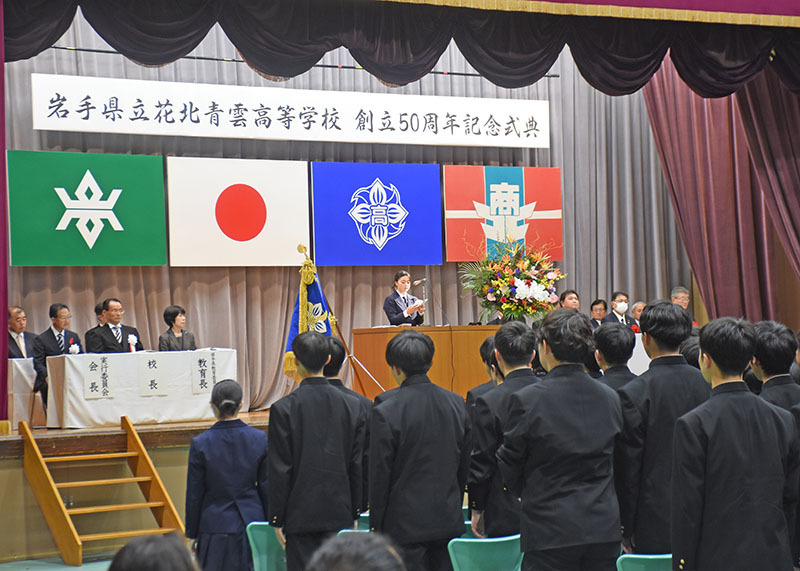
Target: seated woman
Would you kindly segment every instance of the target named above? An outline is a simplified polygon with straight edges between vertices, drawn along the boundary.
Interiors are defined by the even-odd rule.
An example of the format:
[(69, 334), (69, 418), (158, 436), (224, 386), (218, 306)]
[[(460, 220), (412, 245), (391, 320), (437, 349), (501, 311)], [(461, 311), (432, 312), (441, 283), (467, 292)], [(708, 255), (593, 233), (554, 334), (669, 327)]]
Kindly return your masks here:
[(184, 330), (186, 320), (185, 309), (176, 305), (170, 305), (164, 311), (163, 318), (169, 329), (164, 333), (159, 336), (159, 351), (172, 351), (195, 350), (196, 346), (195, 340), (192, 333)]
[(389, 321), (393, 325), (421, 325), (424, 320), (424, 301), (417, 298), (408, 292), (411, 285), (410, 275), (406, 270), (401, 270), (396, 273), (394, 277), (394, 284), (392, 293), (385, 299), (383, 307), (385, 313)]
[(253, 521), (265, 521), (267, 511), (267, 436), (265, 432), (249, 426), (237, 418), (242, 401), (242, 389), (234, 380), (223, 380), (215, 385), (211, 394), (211, 406), (218, 421), (209, 430), (191, 439), (189, 455), (186, 494), (186, 537), (196, 540), (195, 548), (198, 561), (204, 571), (226, 571), (253, 570), (251, 550), (246, 534), (246, 526)]

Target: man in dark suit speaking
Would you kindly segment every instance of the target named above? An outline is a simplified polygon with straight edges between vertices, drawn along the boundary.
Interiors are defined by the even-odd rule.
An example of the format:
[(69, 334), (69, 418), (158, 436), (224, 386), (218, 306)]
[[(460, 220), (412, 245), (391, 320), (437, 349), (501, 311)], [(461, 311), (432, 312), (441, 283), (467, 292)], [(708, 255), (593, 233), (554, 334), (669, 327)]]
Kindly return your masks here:
[(75, 354), (82, 352), (79, 335), (67, 329), (70, 324), (71, 317), (69, 308), (65, 305), (60, 303), (53, 303), (49, 309), (49, 316), (51, 320), (51, 326), (39, 335), (34, 342), (33, 349), (34, 364), (36, 372), (36, 376), (34, 384), (34, 392), (41, 392), (42, 401), (45, 406), (47, 405), (48, 386), (48, 378), (46, 362), (47, 357), (70, 353)]
[(139, 351), (144, 349), (138, 330), (134, 327), (121, 324), (124, 311), (121, 301), (115, 298), (109, 298), (103, 301), (103, 314), (106, 320), (106, 324), (98, 329), (87, 341), (86, 352), (91, 353), (105, 353)]

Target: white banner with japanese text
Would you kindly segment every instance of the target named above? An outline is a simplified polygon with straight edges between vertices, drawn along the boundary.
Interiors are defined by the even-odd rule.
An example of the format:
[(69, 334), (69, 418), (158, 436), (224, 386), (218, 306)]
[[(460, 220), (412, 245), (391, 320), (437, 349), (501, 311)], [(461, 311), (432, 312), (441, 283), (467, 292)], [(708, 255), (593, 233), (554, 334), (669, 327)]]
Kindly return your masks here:
[(295, 89), (276, 87), (255, 87), (41, 74), (32, 74), (33, 129), (40, 130), (226, 138), (456, 146), (549, 148), (549, 102), (537, 100), (426, 96)]

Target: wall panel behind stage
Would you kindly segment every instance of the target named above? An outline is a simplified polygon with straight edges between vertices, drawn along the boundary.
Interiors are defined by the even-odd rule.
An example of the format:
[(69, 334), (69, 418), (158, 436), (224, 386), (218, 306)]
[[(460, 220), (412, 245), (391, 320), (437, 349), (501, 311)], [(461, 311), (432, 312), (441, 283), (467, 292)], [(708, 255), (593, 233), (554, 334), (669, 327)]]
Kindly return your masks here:
[[(233, 47), (217, 26), (191, 55), (208, 59), (184, 59), (161, 68), (144, 68), (116, 54), (49, 49), (33, 59), (6, 65), (7, 144), (12, 149), (326, 161), (357, 161), (561, 167), (562, 171), (564, 222), (564, 270), (570, 275), (559, 285), (579, 290), (585, 310), (593, 297), (608, 297), (612, 289), (626, 289), (633, 300), (667, 296), (673, 284), (689, 284), (689, 267), (674, 221), (641, 93), (613, 99), (594, 90), (582, 78), (565, 49), (547, 77), (527, 89), (502, 89), (477, 76), (451, 44), (435, 69), (469, 75), (428, 75), (420, 81), (397, 90), (385, 86), (361, 69), (317, 68), (279, 85), (261, 78), (243, 63), (212, 60), (238, 57)], [(31, 127), (30, 76), (32, 72), (190, 82), (451, 96), (550, 99), (551, 109), (551, 149), (540, 150), (258, 141), (45, 132), (34, 132)], [(31, 331), (42, 332), (49, 324), (46, 307), (55, 300), (69, 304), (73, 315), (72, 328), (81, 334), (93, 324), (93, 303), (112, 294), (122, 299), (126, 307), (125, 322), (137, 325), (149, 348), (166, 327), (160, 315), (167, 304), (178, 303), (188, 310), (188, 326), (202, 346), (230, 346), (239, 350), (239, 376), (252, 407), (265, 407), (291, 389), (281, 370), (283, 348), (300, 276), (295, 268), (49, 268), (11, 268), (9, 282), (10, 302), (25, 306)], [(320, 279), (349, 343), (352, 329), (386, 323), (381, 308), (396, 268), (376, 267), (320, 268)], [(478, 319), (478, 308), (473, 298), (460, 290), (455, 263), (432, 268), (428, 322), (462, 324)], [(55, 45), (98, 50), (110, 50), (79, 15), (72, 27)], [(345, 50), (328, 53), (320, 63), (349, 66), (356, 64)], [(412, 274), (422, 276), (425, 268), (413, 267)]]

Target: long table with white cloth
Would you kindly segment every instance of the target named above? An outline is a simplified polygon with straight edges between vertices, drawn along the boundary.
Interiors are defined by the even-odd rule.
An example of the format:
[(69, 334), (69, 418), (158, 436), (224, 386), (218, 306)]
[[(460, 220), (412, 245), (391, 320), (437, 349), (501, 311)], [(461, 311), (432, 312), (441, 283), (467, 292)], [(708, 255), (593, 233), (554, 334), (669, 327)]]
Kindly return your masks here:
[(119, 425), (121, 416), (128, 416), (133, 423), (150, 423), (206, 420), (214, 418), (210, 405), (210, 394), (214, 384), (223, 379), (236, 379), (236, 349), (207, 348), (194, 351), (121, 353), (62, 355), (47, 358), (48, 377), (50, 385), (47, 412), (47, 427), (52, 428), (81, 428)]

